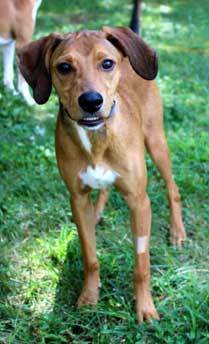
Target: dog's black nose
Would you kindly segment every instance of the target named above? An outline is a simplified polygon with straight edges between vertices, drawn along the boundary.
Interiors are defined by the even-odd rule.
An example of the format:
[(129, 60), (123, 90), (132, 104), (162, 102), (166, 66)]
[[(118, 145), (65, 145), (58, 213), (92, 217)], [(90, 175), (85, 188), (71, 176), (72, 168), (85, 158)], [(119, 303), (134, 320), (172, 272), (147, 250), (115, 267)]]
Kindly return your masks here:
[(97, 92), (86, 92), (82, 94), (81, 94), (78, 99), (78, 102), (80, 106), (85, 112), (92, 113), (96, 113), (101, 107), (103, 103), (103, 99), (102, 95)]

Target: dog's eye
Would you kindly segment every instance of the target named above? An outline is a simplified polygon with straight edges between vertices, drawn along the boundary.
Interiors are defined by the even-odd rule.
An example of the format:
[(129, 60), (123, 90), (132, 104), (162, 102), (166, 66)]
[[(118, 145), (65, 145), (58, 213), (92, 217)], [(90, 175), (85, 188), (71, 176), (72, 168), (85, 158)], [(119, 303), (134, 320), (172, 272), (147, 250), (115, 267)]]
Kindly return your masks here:
[(113, 60), (109, 59), (105, 59), (105, 61), (104, 59), (101, 65), (103, 70), (110, 71), (113, 69), (115, 64)]
[(70, 64), (66, 63), (61, 63), (57, 65), (57, 69), (59, 72), (60, 73), (65, 75), (66, 74), (70, 73), (72, 70), (72, 66)]

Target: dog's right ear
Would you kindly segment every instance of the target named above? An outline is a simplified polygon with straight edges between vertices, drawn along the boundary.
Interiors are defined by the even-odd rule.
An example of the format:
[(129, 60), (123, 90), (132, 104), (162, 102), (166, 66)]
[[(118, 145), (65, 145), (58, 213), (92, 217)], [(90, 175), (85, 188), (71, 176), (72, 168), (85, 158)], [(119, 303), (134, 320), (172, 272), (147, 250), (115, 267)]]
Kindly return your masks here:
[(63, 39), (59, 34), (52, 34), (35, 41), (31, 42), (18, 50), (17, 57), (17, 62), (21, 72), (23, 76), (33, 90), (33, 96), (35, 100), (38, 104), (42, 104), (46, 103), (50, 96), (52, 87), (52, 83), (50, 74), (49, 69), (49, 64), (50, 58), (53, 52)]

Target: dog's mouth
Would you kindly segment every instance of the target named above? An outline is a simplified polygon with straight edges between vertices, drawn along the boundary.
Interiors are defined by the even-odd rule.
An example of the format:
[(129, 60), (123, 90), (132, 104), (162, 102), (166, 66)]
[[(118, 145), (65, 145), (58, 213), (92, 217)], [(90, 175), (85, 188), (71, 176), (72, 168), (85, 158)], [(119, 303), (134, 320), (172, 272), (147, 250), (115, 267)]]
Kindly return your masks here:
[(114, 100), (111, 107), (109, 114), (107, 117), (102, 117), (101, 115), (93, 114), (86, 114), (82, 119), (78, 120), (78, 124), (87, 128), (92, 129), (96, 129), (102, 127), (102, 126), (105, 122), (105, 120), (106, 120), (113, 116), (115, 111), (115, 104), (116, 104), (115, 100)]
[(104, 118), (94, 115), (88, 116), (90, 115), (88, 115), (84, 117), (78, 121), (78, 123), (79, 125), (84, 126), (89, 128), (93, 128), (98, 126), (99, 125), (104, 124)]
[[(93, 130), (101, 128), (107, 119), (111, 118), (115, 113), (115, 107), (116, 103), (114, 99), (109, 114), (107, 117), (103, 117), (98, 113), (93, 114), (89, 113), (86, 113), (81, 119), (77, 120), (78, 125), (82, 126), (88, 129)], [(76, 120), (72, 118), (67, 108), (63, 107), (64, 109), (64, 111), (71, 120), (76, 121)]]

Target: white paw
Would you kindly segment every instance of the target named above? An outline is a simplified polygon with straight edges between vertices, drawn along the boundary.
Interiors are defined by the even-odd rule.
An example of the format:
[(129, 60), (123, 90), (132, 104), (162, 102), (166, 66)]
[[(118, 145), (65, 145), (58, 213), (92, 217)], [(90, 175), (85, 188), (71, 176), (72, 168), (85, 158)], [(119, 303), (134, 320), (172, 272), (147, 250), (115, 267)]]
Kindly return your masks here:
[(35, 103), (34, 99), (33, 99), (29, 93), (24, 93), (20, 92), (20, 93), (23, 97), (26, 102), (29, 106), (33, 106)]

